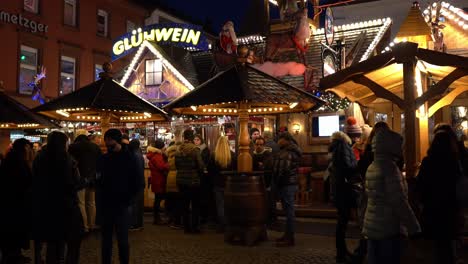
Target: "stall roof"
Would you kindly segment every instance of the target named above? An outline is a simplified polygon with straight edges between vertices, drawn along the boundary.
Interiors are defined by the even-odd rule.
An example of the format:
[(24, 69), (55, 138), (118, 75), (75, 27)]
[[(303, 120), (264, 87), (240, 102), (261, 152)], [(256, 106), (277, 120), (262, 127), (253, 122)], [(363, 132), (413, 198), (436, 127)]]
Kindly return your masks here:
[(0, 123), (5, 126), (8, 125), (8, 128), (30, 128), (53, 127), (58, 127), (57, 125), (45, 118), (41, 116), (30, 111), (27, 107), (8, 96), (4, 92), (0, 91), (0, 105), (3, 105), (0, 108)]
[(234, 65), (224, 71), (219, 73), (214, 77), (199, 86), (194, 90), (168, 104), (165, 108), (171, 109), (183, 107), (188, 107), (196, 105), (223, 104), (231, 104), (235, 102), (247, 102), (253, 105), (259, 105), (270, 106), (276, 104), (286, 105), (296, 102), (298, 102), (297, 111), (307, 111), (324, 104), (325, 102), (309, 93), (288, 84), (248, 65)]
[[(382, 98), (381, 94), (377, 93), (369, 88), (374, 83), (386, 89), (402, 100), (403, 95), (403, 67), (401, 57), (403, 52), (405, 56), (414, 58), (417, 62), (417, 69), (425, 74), (435, 82), (439, 82), (441, 80), (450, 81), (450, 88), (455, 89), (461, 87), (468, 87), (468, 58), (419, 48), (413, 43), (402, 43), (390, 51), (374, 57), (324, 78), (320, 82), (320, 89), (332, 91), (342, 97), (346, 97), (352, 101), (358, 102), (363, 105), (367, 105), (376, 101), (378, 97)], [(398, 98), (393, 97), (395, 101), (399, 101)], [(414, 44), (417, 48), (411, 48)]]
[(41, 113), (51, 116), (55, 116), (57, 110), (66, 109), (75, 109), (88, 108), (93, 111), (111, 111), (144, 112), (154, 114), (152, 119), (157, 118), (155, 119), (163, 120), (167, 118), (165, 112), (147, 101), (136, 95), (115, 81), (111, 78), (101, 78), (101, 79), (77, 90), (71, 93), (57, 98), (43, 105), (34, 108), (33, 111)]

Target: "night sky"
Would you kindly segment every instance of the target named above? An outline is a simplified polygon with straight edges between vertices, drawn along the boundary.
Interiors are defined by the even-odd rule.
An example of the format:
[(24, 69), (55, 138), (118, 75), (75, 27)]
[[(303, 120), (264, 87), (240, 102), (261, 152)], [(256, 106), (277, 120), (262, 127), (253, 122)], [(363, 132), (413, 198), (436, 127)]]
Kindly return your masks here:
[[(250, 31), (254, 32), (258, 30), (259, 16), (261, 19), (261, 7), (263, 4), (263, 0), (238, 0), (234, 1), (218, 0), (140, 0), (155, 7), (159, 6), (176, 15), (193, 23), (203, 25), (208, 32), (217, 35), (225, 21), (230, 20), (234, 22), (236, 31), (239, 35), (251, 33)], [(279, 13), (278, 8), (270, 3), (270, 14), (271, 18), (279, 18)], [(338, 2), (343, 0), (321, 0), (319, 4)], [(310, 7), (310, 16), (312, 16), (311, 11)], [(363, 0), (357, 0), (360, 2)]]

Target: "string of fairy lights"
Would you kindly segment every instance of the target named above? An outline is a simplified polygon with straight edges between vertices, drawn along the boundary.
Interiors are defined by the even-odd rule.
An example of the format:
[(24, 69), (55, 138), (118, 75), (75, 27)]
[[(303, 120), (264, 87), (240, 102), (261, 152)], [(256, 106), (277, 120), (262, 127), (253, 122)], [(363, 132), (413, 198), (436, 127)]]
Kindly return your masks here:
[(312, 92), (314, 95), (327, 102), (325, 105), (321, 106), (318, 110), (321, 111), (332, 111), (334, 112), (348, 108), (351, 102), (349, 99), (345, 98), (341, 98), (335, 94), (331, 92), (325, 92), (317, 90), (313, 90)]

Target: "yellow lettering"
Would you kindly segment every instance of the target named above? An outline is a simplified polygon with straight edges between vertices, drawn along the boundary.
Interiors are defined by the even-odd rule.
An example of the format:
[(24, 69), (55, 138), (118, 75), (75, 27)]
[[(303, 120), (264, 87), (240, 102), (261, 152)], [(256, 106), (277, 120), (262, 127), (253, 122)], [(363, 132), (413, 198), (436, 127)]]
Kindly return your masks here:
[(182, 42), (184, 42), (187, 36), (188, 31), (189, 30), (185, 28), (183, 31), (182, 36), (180, 40)]
[(143, 32), (144, 38), (146, 40), (150, 41), (154, 41), (155, 37), (154, 29), (152, 29), (152, 30), (148, 32), (146, 31)]
[(156, 39), (158, 42), (162, 40), (167, 41), (170, 37), (174, 29), (172, 28), (166, 29), (168, 28), (163, 28), (160, 30), (161, 29), (156, 29)]
[(123, 53), (125, 49), (124, 48), (124, 44), (122, 40), (118, 41), (113, 45), (113, 52), (115, 55), (119, 55)]
[(126, 38), (122, 41), (124, 42), (124, 46), (125, 50), (129, 50), (133, 47), (132, 46), (129, 42), (130, 42), (128, 38)]
[(187, 43), (193, 42), (192, 43), (193, 45), (197, 45), (199, 41), (201, 33), (200, 31), (196, 31), (196, 33), (194, 30), (190, 30), (187, 37), (186, 42)]
[(132, 47), (137, 47), (141, 45), (143, 41), (143, 35), (140, 31), (139, 33), (135, 34), (134, 33), (131, 37), (131, 43)]
[(180, 28), (175, 28), (173, 32), (172, 39), (173, 42), (178, 42), (180, 41), (180, 37), (182, 29)]

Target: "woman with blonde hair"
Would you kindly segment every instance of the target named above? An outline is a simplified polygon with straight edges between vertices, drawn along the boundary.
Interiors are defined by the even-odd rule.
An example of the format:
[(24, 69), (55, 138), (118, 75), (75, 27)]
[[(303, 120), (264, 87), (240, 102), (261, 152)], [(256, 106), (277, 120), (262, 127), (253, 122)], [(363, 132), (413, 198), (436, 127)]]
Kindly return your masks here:
[(209, 177), (211, 178), (214, 185), (214, 190), (217, 210), (218, 218), (218, 232), (223, 232), (225, 224), (224, 211), (224, 191), (226, 176), (223, 172), (228, 171), (232, 171), (236, 169), (236, 160), (235, 155), (230, 149), (228, 138), (225, 136), (220, 136), (217, 141), (215, 149), (213, 153), (208, 164), (208, 168)]

